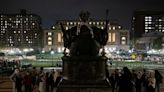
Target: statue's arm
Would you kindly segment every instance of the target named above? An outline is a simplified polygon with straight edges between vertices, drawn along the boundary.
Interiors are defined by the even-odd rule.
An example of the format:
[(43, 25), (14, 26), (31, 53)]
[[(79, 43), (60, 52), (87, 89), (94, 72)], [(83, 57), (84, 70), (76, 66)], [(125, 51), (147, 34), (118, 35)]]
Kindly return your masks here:
[(64, 34), (66, 30), (64, 28), (62, 23), (60, 23), (61, 29)]

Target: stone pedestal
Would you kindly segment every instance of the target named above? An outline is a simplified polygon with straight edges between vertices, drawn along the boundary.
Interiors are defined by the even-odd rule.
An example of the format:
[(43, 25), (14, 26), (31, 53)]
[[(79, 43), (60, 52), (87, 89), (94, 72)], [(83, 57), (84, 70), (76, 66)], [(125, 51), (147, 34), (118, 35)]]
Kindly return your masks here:
[(62, 80), (61, 84), (58, 86), (57, 92), (111, 92), (111, 89), (108, 82), (106, 80), (96, 81), (92, 82), (94, 81), (90, 82), (92, 81), (88, 82), (90, 81), (74, 81), (66, 80)]
[(57, 92), (110, 92), (110, 87), (109, 83), (106, 79), (105, 76), (105, 72), (106, 62), (107, 58), (102, 56), (98, 56), (94, 57), (90, 56), (82, 56), (74, 57), (64, 56), (63, 58), (62, 56), (63, 64), (63, 78), (62, 82), (60, 82), (59, 86), (57, 88)]

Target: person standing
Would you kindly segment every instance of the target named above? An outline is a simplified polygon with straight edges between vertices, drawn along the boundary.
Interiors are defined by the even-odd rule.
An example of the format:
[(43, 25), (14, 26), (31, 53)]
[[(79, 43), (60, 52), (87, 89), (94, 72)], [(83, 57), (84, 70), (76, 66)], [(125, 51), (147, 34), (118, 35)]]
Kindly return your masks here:
[(109, 78), (110, 83), (112, 88), (112, 92), (115, 92), (116, 82), (115, 72), (114, 70)]
[(15, 85), (15, 89), (14, 92), (16, 89), (16, 92), (21, 92), (22, 84), (22, 77), (20, 72), (19, 69), (15, 69), (14, 74), (11, 75), (10, 78), (14, 83)]
[(156, 84), (155, 76), (154, 72), (150, 71), (148, 78), (148, 83), (147, 92), (155, 92), (155, 82)]
[(16, 73), (20, 72), (19, 71), (19, 69), (15, 69), (13, 73), (10, 77), (10, 79), (12, 82), (13, 88), (13, 92), (16, 92), (16, 82), (15, 84), (16, 80)]
[(142, 75), (140, 71), (137, 73), (136, 82), (136, 86), (135, 84), (136, 88), (136, 92), (141, 92), (141, 84), (142, 82), (141, 77)]
[(31, 70), (32, 80), (32, 90), (35, 90), (37, 86), (37, 76), (38, 78), (37, 73), (36, 67), (33, 67), (32, 72)]
[(132, 75), (130, 71), (127, 67), (124, 67), (123, 69), (123, 73), (120, 78), (118, 85), (119, 85), (119, 91), (117, 92), (133, 92), (133, 86), (132, 79)]
[(143, 92), (147, 92), (148, 82), (148, 76), (145, 69), (143, 69), (143, 73), (141, 77), (142, 84), (143, 88)]
[(46, 83), (45, 77), (45, 73), (43, 71), (39, 76), (39, 92), (45, 92), (45, 81)]
[(157, 70), (155, 70), (155, 75), (156, 83), (154, 84), (156, 84), (155, 88), (156, 92), (160, 92), (160, 85), (162, 82), (163, 78), (159, 71)]
[(32, 76), (29, 71), (26, 71), (26, 75), (24, 76), (23, 83), (25, 87), (25, 92), (32, 92)]

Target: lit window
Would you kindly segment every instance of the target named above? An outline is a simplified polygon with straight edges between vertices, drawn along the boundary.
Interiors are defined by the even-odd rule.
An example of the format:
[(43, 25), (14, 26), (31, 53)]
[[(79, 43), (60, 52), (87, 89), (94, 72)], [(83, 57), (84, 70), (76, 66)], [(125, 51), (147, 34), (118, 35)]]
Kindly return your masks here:
[(27, 41), (30, 39), (26, 38), (26, 42)]
[(111, 33), (108, 33), (108, 42), (111, 42), (112, 36), (111, 38)]
[(145, 22), (145, 25), (149, 23), (147, 22)]
[(149, 30), (145, 30), (146, 34), (148, 31)]
[(67, 25), (69, 25), (69, 22), (67, 22)]
[(113, 30), (115, 30), (115, 27), (113, 27)]
[(103, 25), (101, 28), (102, 29), (104, 29)]
[(48, 32), (48, 36), (51, 36), (52, 34), (52, 32)]
[(112, 32), (112, 42), (115, 42), (116, 37), (114, 32), (113, 34)]
[(68, 30), (68, 27), (66, 27), (66, 30)]
[(31, 44), (33, 42), (31, 41), (27, 42)]
[(74, 22), (70, 22), (71, 26), (73, 23)]
[(95, 22), (93, 22), (93, 25), (95, 25)]
[(122, 37), (121, 40), (126, 40), (126, 37)]
[(162, 19), (157, 20), (160, 21), (162, 21)]
[(62, 37), (61, 33), (58, 33), (58, 37), (57, 35), (58, 39), (58, 42), (62, 42)]
[(116, 40), (116, 38), (115, 33), (108, 33), (108, 42), (115, 42)]
[(121, 26), (118, 26), (119, 29), (121, 29)]
[(17, 32), (20, 33), (20, 31)]
[(148, 24), (152, 24), (152, 22), (148, 22)]
[(90, 26), (92, 23), (93, 22), (89, 22)]
[(99, 22), (97, 22), (97, 25), (99, 25)]
[(161, 31), (164, 32), (164, 29)]
[(74, 22), (74, 26), (75, 25), (78, 23)]
[(150, 27), (145, 27), (145, 29), (148, 29)]
[(26, 33), (26, 31), (23, 32)]
[(111, 27), (109, 27), (109, 30), (111, 30)]
[(121, 44), (124, 45), (126, 44), (126, 37), (121, 37)]
[(121, 41), (121, 44), (124, 45), (126, 44), (126, 41)]
[(52, 40), (52, 37), (48, 37), (48, 40)]
[(13, 32), (16, 33), (16, 31)]
[(36, 23), (32, 23), (33, 27), (35, 24)]
[(150, 16), (145, 16), (145, 20), (148, 19), (152, 19), (152, 17)]
[(48, 41), (48, 45), (52, 45), (52, 41)]
[(103, 24), (103, 22), (99, 22), (101, 23), (102, 26)]

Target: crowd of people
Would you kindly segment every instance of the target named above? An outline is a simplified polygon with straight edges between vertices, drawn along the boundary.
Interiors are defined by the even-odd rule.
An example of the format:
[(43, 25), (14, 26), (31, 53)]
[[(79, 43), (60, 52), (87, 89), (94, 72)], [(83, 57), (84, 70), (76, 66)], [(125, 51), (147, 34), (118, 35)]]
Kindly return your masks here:
[[(130, 70), (126, 67), (122, 68), (124, 69), (116, 69), (109, 72), (108, 70), (106, 73), (106, 77), (109, 81), (111, 85), (112, 91), (113, 92), (160, 92), (160, 85), (162, 82), (162, 76), (158, 70), (147, 70), (143, 69), (142, 71), (140, 70)], [(52, 69), (49, 71), (45, 71), (43, 67), (39, 68), (41, 69), (37, 69), (34, 67), (31, 69), (22, 70), (18, 69), (15, 69), (14, 73), (10, 76), (10, 78), (13, 82), (13, 92), (54, 92), (57, 87), (59, 84), (62, 78), (62, 71), (60, 70), (56, 70)]]
[(53, 68), (51, 71), (47, 71), (45, 72), (43, 67), (40, 68), (40, 70), (37, 70), (34, 66), (33, 69), (28, 69), (23, 71), (19, 69), (15, 69), (14, 73), (10, 76), (10, 78), (13, 82), (13, 92), (54, 92), (55, 89), (59, 83), (62, 78), (62, 72), (60, 70), (56, 70), (56, 72)]
[(160, 85), (162, 82), (162, 78), (163, 78), (159, 71), (157, 70), (147, 70), (143, 69), (142, 71), (140, 70), (130, 70), (126, 67), (125, 66), (122, 70), (116, 69), (115, 69), (110, 75), (108, 71), (106, 74), (107, 74), (107, 79), (110, 81), (112, 89), (112, 92), (160, 92)]
[(4, 68), (9, 67), (13, 67), (11, 66), (19, 67), (20, 65), (20, 60), (14, 60), (10, 61), (2, 59), (0, 59), (0, 67), (6, 67)]

